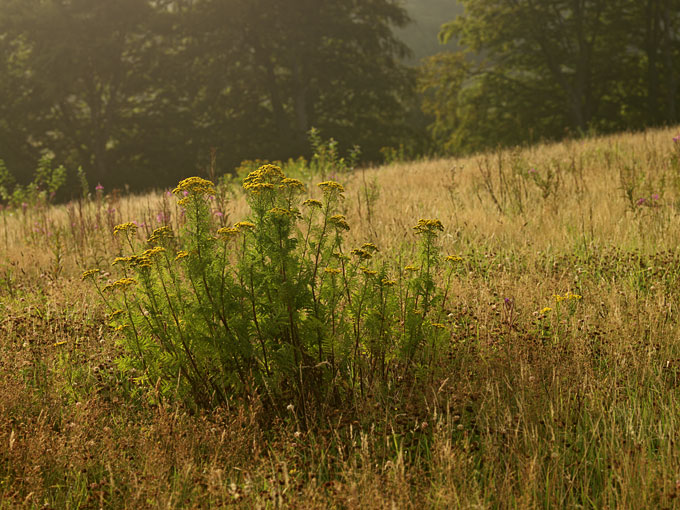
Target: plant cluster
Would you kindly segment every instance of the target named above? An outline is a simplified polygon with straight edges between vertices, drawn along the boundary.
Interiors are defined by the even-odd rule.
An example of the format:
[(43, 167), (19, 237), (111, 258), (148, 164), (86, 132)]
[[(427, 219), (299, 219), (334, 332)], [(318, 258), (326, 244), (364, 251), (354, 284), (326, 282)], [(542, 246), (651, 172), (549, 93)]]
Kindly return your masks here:
[(32, 181), (26, 185), (22, 185), (17, 182), (7, 168), (4, 162), (0, 159), (0, 198), (8, 205), (15, 208), (31, 206), (40, 203), (46, 204), (51, 201), (66, 182), (67, 172), (63, 164), (53, 169), (53, 160), (51, 156), (45, 155), (39, 161)]
[[(112, 326), (121, 332), (127, 355), (120, 359), (120, 367), (134, 374), (142, 388), (152, 388), (162, 397), (178, 396), (194, 406), (203, 407), (229, 403), (233, 398), (258, 396), (277, 413), (292, 404), (303, 422), (317, 410), (340, 402), (400, 377), (416, 377), (419, 366), (426, 366), (445, 339), (442, 313), (448, 290), (437, 285), (441, 270), (437, 238), (444, 228), (439, 220), (421, 219), (414, 228), (420, 247), (418, 262), (402, 269), (390, 267), (390, 262), (380, 257), (378, 246), (369, 242), (353, 249), (346, 248), (344, 236), (350, 227), (344, 215), (338, 212), (344, 198), (344, 186), (334, 181), (319, 182), (321, 197), (304, 199), (307, 190), (300, 180), (287, 177), (278, 166), (267, 164), (250, 173), (242, 183), (251, 212), (249, 219), (219, 229), (210, 213), (210, 198), (216, 193), (212, 182), (196, 177), (183, 180), (173, 192), (186, 215), (186, 224), (177, 233), (168, 226), (159, 227), (146, 239), (137, 237), (137, 226), (130, 222), (114, 227), (122, 251), (113, 264), (121, 270), (118, 278), (102, 286), (98, 270), (85, 271), (82, 278), (93, 279), (108, 307)], [(461, 259), (449, 256), (448, 283)]]

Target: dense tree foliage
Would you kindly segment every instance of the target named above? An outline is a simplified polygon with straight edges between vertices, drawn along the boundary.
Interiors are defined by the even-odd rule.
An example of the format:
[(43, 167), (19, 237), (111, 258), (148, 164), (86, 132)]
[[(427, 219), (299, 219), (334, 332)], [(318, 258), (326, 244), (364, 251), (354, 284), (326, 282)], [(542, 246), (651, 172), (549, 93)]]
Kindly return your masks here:
[(359, 144), (368, 158), (377, 157), (380, 146), (398, 142), (410, 136), (404, 111), (413, 94), (413, 73), (400, 63), (408, 49), (393, 36), (392, 29), (408, 22), (406, 13), (395, 0), (115, 0), (0, 0), (0, 156), (15, 173), (29, 172), (41, 153), (50, 152), (72, 169), (82, 165), (91, 181), (120, 185), (126, 183), (139, 187), (169, 183), (203, 165), (215, 147), (224, 172), (245, 158), (284, 158), (307, 152), (306, 132), (313, 126), (346, 145)]
[[(27, 182), (41, 157), (51, 155), (72, 172), (82, 166), (91, 185), (144, 187), (170, 185), (185, 175), (204, 171), (217, 153), (217, 172), (228, 172), (245, 159), (284, 159), (309, 154), (308, 132), (313, 126), (345, 147), (360, 144), (365, 161), (378, 160), (381, 146), (407, 146), (401, 153), (416, 154), (432, 147), (441, 152), (455, 153), (573, 135), (676, 123), (680, 116), (677, 99), (680, 87), (680, 0), (458, 0), (397, 1), (393, 0), (0, 0), (0, 157), (20, 181)], [(435, 14), (443, 23), (439, 38), (453, 50), (430, 57), (421, 67), (418, 87), (415, 68), (405, 66), (410, 51), (395, 34), (409, 37), (407, 6), (422, 24), (410, 26), (411, 32), (433, 24)]]
[(443, 42), (455, 38), (465, 49), (463, 53), (433, 56), (424, 67), (420, 84), (425, 95), (424, 109), (435, 117), (431, 132), (449, 151), (472, 150), (499, 144), (512, 144), (539, 138), (558, 138), (569, 132), (607, 131), (678, 122), (678, 114), (675, 98), (679, 91), (676, 68), (679, 56), (680, 1), (670, 0), (459, 0), (465, 9), (463, 14), (443, 26), (440, 35)]

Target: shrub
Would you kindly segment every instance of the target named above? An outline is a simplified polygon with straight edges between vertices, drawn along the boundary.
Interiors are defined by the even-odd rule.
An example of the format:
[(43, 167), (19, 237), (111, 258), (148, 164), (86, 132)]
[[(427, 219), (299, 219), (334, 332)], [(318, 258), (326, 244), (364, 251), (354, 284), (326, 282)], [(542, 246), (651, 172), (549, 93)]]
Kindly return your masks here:
[(428, 362), (442, 337), (441, 315), (447, 291), (434, 285), (440, 259), (435, 240), (443, 228), (439, 220), (421, 220), (415, 228), (420, 238), (420, 262), (391, 276), (388, 261), (378, 258), (378, 248), (372, 243), (347, 251), (343, 236), (351, 227), (338, 211), (344, 198), (344, 186), (334, 181), (320, 182), (321, 200), (303, 198), (307, 191), (301, 181), (286, 177), (278, 166), (265, 165), (246, 176), (243, 186), (251, 212), (250, 219), (219, 229), (210, 215), (210, 198), (215, 192), (212, 182), (196, 177), (184, 180), (173, 190), (185, 212), (187, 223), (177, 234), (164, 225), (144, 241), (136, 237), (137, 229), (133, 222), (116, 226), (115, 233), (121, 241), (121, 255), (114, 260), (121, 277), (102, 286), (100, 270), (85, 271), (84, 278), (92, 278), (109, 308), (112, 327), (121, 332), (126, 354), (118, 363), (141, 387), (162, 398), (179, 397), (190, 405), (199, 407), (226, 404), (234, 398), (257, 396), (276, 413), (293, 408), (304, 423), (317, 410), (344, 402), (368, 384), (377, 385)]

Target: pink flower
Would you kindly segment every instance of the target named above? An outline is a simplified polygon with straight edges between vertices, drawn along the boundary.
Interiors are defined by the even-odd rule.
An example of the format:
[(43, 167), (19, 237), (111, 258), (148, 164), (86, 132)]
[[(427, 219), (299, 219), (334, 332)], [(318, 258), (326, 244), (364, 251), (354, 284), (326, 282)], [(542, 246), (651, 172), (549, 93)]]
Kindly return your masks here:
[(99, 182), (95, 188), (96, 191), (99, 192), (103, 191), (104, 188), (102, 184), (101, 186), (101, 182), (100, 184)]

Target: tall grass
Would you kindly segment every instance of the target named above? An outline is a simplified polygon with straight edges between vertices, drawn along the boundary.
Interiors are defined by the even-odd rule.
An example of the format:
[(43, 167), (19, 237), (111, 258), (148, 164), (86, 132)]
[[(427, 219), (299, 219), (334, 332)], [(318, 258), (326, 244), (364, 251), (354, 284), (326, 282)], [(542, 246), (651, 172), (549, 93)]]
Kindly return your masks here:
[[(237, 506), (242, 508), (672, 508), (678, 504), (678, 384), (680, 380), (678, 209), (680, 207), (680, 149), (673, 139), (675, 131), (651, 131), (482, 155), (470, 159), (411, 162), (336, 176), (344, 187), (343, 197), (311, 219), (310, 198), (324, 205), (324, 191), (311, 175), (298, 177), (305, 191), (263, 209), (236, 187), (213, 189), (226, 200), (195, 196), (197, 206), (207, 208), (194, 218), (165, 193), (124, 197), (103, 191), (91, 199), (62, 206), (36, 206), (2, 211), (0, 242), (0, 508), (170, 508)], [(196, 344), (204, 381), (220, 388), (193, 393), (192, 384), (182, 387), (177, 359), (145, 373), (142, 361), (161, 363), (159, 326), (150, 323), (149, 298), (174, 281), (190, 297), (182, 319), (198, 333), (221, 320), (207, 294), (221, 288), (244, 292), (235, 302), (257, 308), (236, 338), (253, 342), (250, 376), (239, 379), (234, 365)], [(320, 250), (318, 268), (341, 269), (334, 229), (326, 244), (319, 241), (324, 218), (342, 214), (350, 230), (340, 230), (347, 265), (356, 265), (356, 275), (337, 289), (372, 293), (365, 308), (333, 301), (330, 284), (333, 273), (311, 277)], [(192, 291), (192, 283), (221, 277), (214, 267), (188, 260), (201, 217), (216, 258), (226, 244), (232, 283)], [(108, 310), (91, 281), (80, 281), (82, 270), (96, 267), (101, 290), (127, 277), (138, 282), (126, 292), (104, 293), (107, 300), (130, 298), (127, 319)], [(145, 243), (163, 225), (176, 235), (154, 257), (166, 269), (131, 267), (132, 259), (110, 266), (114, 259), (141, 255), (154, 246)], [(412, 229), (423, 217), (440, 220), (443, 232), (431, 222), (439, 269), (428, 278), (421, 271), (429, 258), (422, 231)], [(296, 269), (304, 284), (292, 293), (268, 297), (265, 289), (283, 289), (282, 270)], [(125, 335), (133, 325), (144, 327), (149, 352), (134, 358), (134, 336)], [(435, 292), (430, 315), (408, 336), (409, 314), (421, 310)], [(310, 357), (325, 375), (303, 377), (306, 387), (295, 382)], [(241, 281), (250, 265), (264, 268), (257, 276), (263, 282), (258, 288)], [(293, 298), (298, 306), (295, 325), (278, 319)], [(172, 299), (158, 309), (158, 324), (172, 324)], [(390, 299), (381, 302), (377, 277), (393, 282)], [(136, 221), (136, 236), (126, 249), (125, 231), (114, 226)], [(291, 344), (288, 356), (269, 362), (269, 349)], [(381, 250), (359, 264), (360, 250), (367, 242)], [(301, 210), (298, 222), (290, 213), (275, 221), (271, 209)], [(263, 349), (254, 319), (269, 321)], [(276, 259), (268, 242), (292, 240)], [(315, 317), (313, 289), (326, 299)], [(297, 346), (285, 332), (304, 331)], [(257, 239), (256, 231), (285, 235)]]

